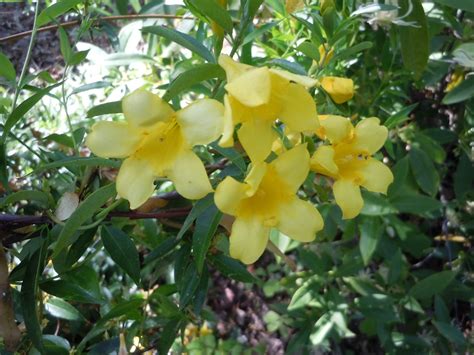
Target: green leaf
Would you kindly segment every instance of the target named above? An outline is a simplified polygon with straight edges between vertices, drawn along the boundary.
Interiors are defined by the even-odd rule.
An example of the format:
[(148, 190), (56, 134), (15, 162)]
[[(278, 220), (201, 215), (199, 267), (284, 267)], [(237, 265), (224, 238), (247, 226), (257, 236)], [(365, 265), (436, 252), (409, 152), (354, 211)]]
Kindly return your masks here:
[(104, 166), (108, 167), (119, 168), (122, 162), (96, 157), (72, 157), (61, 160), (53, 162), (40, 165), (31, 173), (33, 174), (38, 173), (45, 170), (52, 169), (56, 169), (60, 167), (72, 168), (76, 168), (86, 166)]
[(436, 295), (434, 304), (435, 306), (435, 314), (436, 320), (443, 322), (449, 322), (450, 318), (449, 311), (445, 303), (442, 298), (438, 295)]
[(394, 179), (393, 183), (389, 186), (388, 191), (388, 196), (392, 198), (400, 192), (404, 186), (409, 172), (409, 157), (405, 156), (397, 162), (395, 166), (392, 168), (393, 176), (394, 174)]
[(56, 256), (66, 248), (73, 242), (73, 236), (79, 227), (93, 216), (97, 210), (116, 194), (115, 184), (110, 184), (96, 190), (85, 199), (78, 207), (67, 221), (60, 233), (53, 252), (53, 258)]
[(432, 321), (433, 324), (441, 335), (451, 342), (462, 346), (466, 344), (466, 340), (463, 334), (460, 330), (460, 329), (454, 326), (449, 323), (437, 321)]
[(171, 82), (166, 92), (163, 97), (164, 101), (168, 101), (174, 98), (182, 92), (203, 81), (209, 80), (214, 78), (225, 79), (225, 72), (219, 65), (210, 63), (204, 63), (206, 64), (197, 65), (190, 69), (182, 73), (175, 79)]
[(85, 50), (83, 51), (79, 51), (71, 54), (71, 56), (69, 60), (69, 65), (74, 66), (79, 64), (84, 60), (85, 60), (89, 52), (89, 50)]
[(403, 20), (407, 22), (415, 22), (415, 26), (399, 26), (401, 49), (404, 66), (409, 70), (414, 71), (417, 75), (421, 74), (427, 65), (429, 53), (429, 37), (426, 17), (420, 0), (401, 0), (400, 5), (400, 13), (407, 14), (410, 2), (412, 6), (412, 11)]
[(118, 228), (103, 226), (101, 233), (101, 237), (105, 248), (115, 262), (131, 277), (134, 282), (138, 285), (140, 281), (140, 267), (139, 256), (134, 243), (128, 235)]
[(155, 60), (151, 57), (147, 55), (143, 54), (133, 53), (111, 53), (105, 58), (104, 63), (107, 66), (126, 66), (134, 63), (141, 62), (155, 63)]
[(467, 154), (462, 151), (458, 163), (456, 170), (454, 174), (454, 191), (457, 199), (462, 201), (466, 199), (467, 194), (471, 191), (474, 184), (474, 167), (470, 159)]
[(11, 130), (26, 113), (54, 88), (60, 85), (62, 83), (57, 83), (44, 89), (40, 90), (31, 96), (16, 107), (8, 117), (4, 125), (2, 139), (4, 142)]
[(258, 283), (261, 281), (247, 271), (246, 267), (240, 262), (221, 253), (207, 257), (209, 261), (224, 275), (235, 280), (248, 283)]
[(436, 3), (448, 6), (455, 9), (464, 10), (470, 12), (474, 12), (474, 3), (470, 0), (434, 0)]
[(241, 45), (245, 45), (251, 42), (262, 35), (266, 32), (268, 31), (279, 24), (279, 22), (269, 22), (248, 33), (245, 37)]
[(432, 161), (428, 155), (422, 150), (412, 145), (409, 155), (411, 169), (414, 175), (416, 181), (419, 187), (425, 192), (433, 196), (437, 194), (440, 179), (437, 171)]
[(442, 203), (438, 200), (431, 197), (415, 193), (403, 193), (396, 196), (390, 200), (391, 204), (399, 211), (403, 213), (411, 213), (416, 214), (423, 215), (428, 212), (434, 211), (443, 207)]
[(100, 89), (108, 87), (112, 85), (111, 82), (105, 81), (99, 81), (95, 82), (83, 85), (76, 88), (72, 91), (71, 95), (76, 94), (87, 91), (96, 89)]
[(88, 110), (87, 115), (88, 118), (90, 118), (102, 115), (109, 114), (121, 113), (123, 112), (122, 107), (122, 101), (113, 101), (115, 102), (110, 102), (102, 104), (95, 106)]
[(228, 33), (232, 33), (233, 27), (233, 22), (231, 17), (227, 11), (215, 0), (189, 0), (192, 5), (202, 14), (208, 17), (209, 19), (214, 21)]
[(42, 191), (36, 190), (21, 190), (8, 195), (0, 200), (0, 209), (4, 208), (5, 206), (10, 205), (23, 200), (30, 201), (36, 201), (41, 203), (47, 206), (51, 206), (53, 202), (48, 194)]
[(198, 272), (201, 273), (203, 268), (207, 252), (211, 244), (212, 238), (216, 231), (223, 214), (217, 209), (217, 207), (213, 204), (206, 209), (196, 220), (192, 245), (194, 258)]
[(168, 354), (171, 347), (173, 343), (177, 336), (177, 333), (181, 325), (181, 318), (174, 318), (166, 323), (159, 339), (158, 346), (158, 354)]
[(162, 26), (149, 26), (141, 28), (143, 33), (149, 33), (157, 35), (163, 37), (184, 47), (188, 49), (194, 53), (200, 56), (209, 62), (214, 63), (215, 59), (210, 50), (208, 49), (201, 43), (194, 38), (189, 35), (180, 32), (173, 29)]
[(54, 297), (49, 299), (45, 305), (45, 309), (48, 313), (54, 317), (67, 320), (75, 321), (84, 320), (84, 318), (80, 312), (73, 306), (67, 302), (59, 298)]
[(213, 195), (209, 194), (204, 198), (196, 202), (191, 211), (186, 218), (180, 230), (175, 238), (168, 238), (163, 242), (149, 254), (145, 258), (145, 265), (160, 258), (167, 254), (177, 246), (184, 235), (188, 230), (194, 222), (198, 216), (204, 212), (207, 208), (213, 204)]
[(186, 269), (183, 274), (179, 279), (179, 289), (180, 300), (179, 304), (181, 309), (184, 309), (189, 303), (192, 299), (195, 293), (200, 282), (200, 276), (194, 264), (193, 263), (189, 263)]
[(64, 28), (60, 26), (58, 29), (60, 44), (60, 50), (65, 62), (68, 63), (70, 59), (72, 53), (72, 49), (69, 40), (68, 35)]
[(44, 261), (46, 252), (46, 248), (43, 244), (42, 247), (33, 254), (28, 263), (24, 279), (23, 280), (21, 291), (21, 307), (26, 328), (29, 338), (37, 349), (44, 352), (44, 346), (42, 336), (42, 332), (39, 319), (38, 318), (37, 299), (38, 293), (38, 281), (44, 269)]
[(337, 54), (333, 57), (332, 61), (339, 61), (343, 59), (349, 58), (353, 58), (356, 54), (364, 50), (366, 50), (372, 48), (373, 44), (372, 42), (366, 41), (355, 45), (349, 48), (344, 49), (344, 50)]
[(418, 106), (418, 102), (414, 104), (410, 105), (402, 109), (398, 112), (388, 118), (384, 123), (385, 126), (389, 129), (393, 128), (408, 120), (409, 118), (409, 114)]
[(410, 295), (418, 299), (426, 299), (438, 294), (444, 290), (454, 279), (456, 275), (456, 272), (450, 270), (446, 270), (429, 276), (419, 281), (410, 289), (409, 294)]
[(296, 49), (298, 51), (302, 53), (308, 57), (316, 61), (319, 61), (319, 52), (317, 47), (312, 43), (307, 41), (300, 44)]
[(83, 1), (84, 0), (61, 0), (46, 8), (38, 15), (36, 23), (37, 27), (43, 26), (50, 22), (57, 17), (65, 13)]
[(474, 76), (471, 76), (462, 81), (459, 85), (446, 94), (442, 101), (443, 104), (448, 105), (455, 104), (460, 102), (465, 101), (473, 97), (474, 97)]
[(16, 73), (15, 69), (13, 65), (7, 56), (0, 52), (0, 76), (4, 77), (8, 80), (11, 81), (15, 81), (16, 77)]
[(58, 280), (56, 281), (47, 281), (40, 284), (41, 289), (47, 293), (66, 300), (80, 302), (82, 303), (99, 304), (104, 301), (94, 296), (93, 292), (86, 289), (75, 283), (62, 280)]
[(372, 256), (375, 251), (382, 232), (383, 226), (378, 218), (373, 217), (369, 218), (364, 218), (362, 222), (359, 226), (360, 236), (359, 247), (362, 257), (365, 266), (367, 266)]
[(455, 61), (459, 64), (465, 67), (472, 68), (474, 68), (474, 42), (469, 42), (471, 43), (464, 43), (458, 46), (452, 53)]

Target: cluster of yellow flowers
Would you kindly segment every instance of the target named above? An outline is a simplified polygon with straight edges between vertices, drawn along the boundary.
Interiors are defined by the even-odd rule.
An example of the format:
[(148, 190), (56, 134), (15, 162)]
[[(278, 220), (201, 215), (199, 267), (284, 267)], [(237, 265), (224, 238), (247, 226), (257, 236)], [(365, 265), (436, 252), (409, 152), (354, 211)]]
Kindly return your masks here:
[[(192, 146), (209, 144), (220, 137), (219, 144), (223, 147), (234, 147), (234, 130), (238, 125), (237, 138), (251, 161), (250, 169), (244, 181), (240, 182), (228, 176), (215, 189), (214, 202), (222, 212), (235, 217), (230, 238), (230, 255), (248, 264), (256, 261), (265, 250), (271, 229), (275, 228), (291, 238), (303, 242), (310, 242), (323, 227), (323, 219), (313, 204), (298, 197), (297, 192), (311, 170), (334, 179), (333, 190), (336, 202), (342, 209), (344, 218), (352, 218), (358, 215), (363, 205), (360, 185), (371, 191), (385, 193), (393, 178), (390, 169), (371, 156), (381, 148), (387, 137), (387, 129), (375, 118), (364, 119), (354, 127), (347, 118), (331, 115), (318, 116), (315, 103), (307, 88), (315, 86), (322, 87), (337, 104), (352, 99), (354, 91), (352, 80), (338, 77), (326, 77), (319, 80), (267, 67), (255, 67), (238, 63), (223, 54), (218, 61), (226, 72), (227, 80), (224, 104), (212, 99), (201, 99), (176, 112), (159, 97), (143, 89), (135, 91), (124, 98), (122, 104), (125, 122), (99, 122), (93, 126), (86, 143), (93, 153), (102, 157), (125, 158), (117, 178), (117, 194), (129, 201), (132, 209), (139, 207), (153, 194), (155, 178), (162, 177), (170, 179), (179, 193), (187, 199), (199, 199), (213, 191), (203, 163), (192, 150)], [(277, 120), (282, 122), (288, 135), (293, 135), (294, 147), (284, 151), (271, 162), (267, 161), (279, 139), (275, 126)], [(306, 146), (298, 137), (314, 134), (330, 143), (319, 146), (311, 158)]]

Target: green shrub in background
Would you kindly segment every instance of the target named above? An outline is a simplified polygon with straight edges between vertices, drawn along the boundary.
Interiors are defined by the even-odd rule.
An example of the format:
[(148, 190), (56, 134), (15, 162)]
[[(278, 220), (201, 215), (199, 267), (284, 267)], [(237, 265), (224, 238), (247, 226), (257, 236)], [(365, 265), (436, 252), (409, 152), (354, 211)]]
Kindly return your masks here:
[[(406, 0), (372, 3), (355, 0), (303, 2), (262, 1), (222, 2), (211, 0), (192, 0), (180, 6), (161, 1), (130, 1), (104, 2), (66, 0), (10, 7), (36, 18), (24, 65), (19, 68), (9, 49), (18, 38), (0, 38), (1, 121), (0, 160), (1, 193), (0, 236), (4, 248), (0, 250), (0, 333), (2, 353), (144, 353), (274, 353), (349, 352), (358, 353), (467, 353), (472, 351), (472, 209), (473, 185), (472, 144), (474, 113), (474, 8), (470, 0)], [(311, 171), (298, 194), (318, 207), (325, 225), (312, 243), (300, 243), (272, 228), (268, 250), (254, 265), (246, 266), (229, 256), (229, 231), (233, 219), (217, 210), (212, 194), (193, 202), (182, 198), (167, 179), (157, 179), (155, 195), (137, 210), (130, 210), (127, 200), (116, 198), (115, 179), (122, 160), (93, 156), (84, 141), (96, 121), (123, 121), (121, 98), (140, 87), (157, 93), (177, 111), (206, 96), (224, 102), (228, 77), (217, 61), (221, 52), (253, 67), (269, 67), (320, 80), (310, 91), (322, 123), (326, 114), (348, 117), (355, 124), (365, 117), (377, 117), (388, 130), (389, 137), (375, 157), (390, 167), (395, 177), (385, 196), (362, 189), (364, 205), (358, 217), (345, 220), (333, 197), (332, 180)], [(245, 150), (238, 146), (223, 148), (216, 142), (192, 150), (204, 163), (214, 188), (229, 175), (242, 182), (251, 164)], [(50, 38), (57, 38), (61, 60), (53, 70), (42, 70), (35, 45), (46, 34), (37, 30), (51, 25)], [(301, 140), (313, 154), (323, 142), (312, 134), (294, 135), (278, 123), (274, 131), (280, 138), (271, 159)], [(355, 95), (350, 88), (332, 91), (331, 77), (352, 78)]]

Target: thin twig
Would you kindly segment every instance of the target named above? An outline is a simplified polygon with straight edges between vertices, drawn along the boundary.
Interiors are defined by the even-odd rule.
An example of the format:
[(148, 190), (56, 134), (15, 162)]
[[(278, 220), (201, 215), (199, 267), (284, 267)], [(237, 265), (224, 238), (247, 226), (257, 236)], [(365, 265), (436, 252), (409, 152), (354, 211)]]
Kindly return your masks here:
[[(166, 14), (132, 14), (130, 15), (124, 15), (101, 17), (93, 20), (93, 22), (97, 22), (104, 21), (108, 22), (120, 20), (152, 19), (171, 19), (190, 20), (194, 20), (197, 18), (186, 16), (181, 16)], [(60, 27), (64, 28), (64, 29), (77, 26), (81, 23), (81, 20), (74, 20), (58, 24), (42, 27), (37, 29), (36, 32), (42, 32), (54, 30), (58, 29)], [(29, 36), (34, 32), (30, 30), (22, 32), (12, 35), (0, 38), (0, 44), (12, 41), (15, 41), (21, 38)]]

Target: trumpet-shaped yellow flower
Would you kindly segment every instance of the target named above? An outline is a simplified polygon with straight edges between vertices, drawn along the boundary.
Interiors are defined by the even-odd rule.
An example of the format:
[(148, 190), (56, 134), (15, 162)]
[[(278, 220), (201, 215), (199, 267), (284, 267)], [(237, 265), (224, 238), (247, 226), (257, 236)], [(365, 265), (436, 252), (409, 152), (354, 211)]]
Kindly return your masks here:
[(276, 228), (293, 239), (303, 242), (309, 242), (314, 240), (316, 232), (323, 228), (323, 221), (318, 211), (310, 202), (299, 199), (296, 195), (297, 190), (306, 178), (309, 171), (309, 155), (305, 143), (285, 152), (269, 164), (262, 162), (255, 162), (243, 184), (230, 177), (226, 177), (218, 186), (215, 193), (215, 202), (218, 208), (225, 213), (235, 217), (230, 238), (230, 255), (235, 258), (247, 264), (255, 262), (263, 253), (267, 244), (271, 228)]
[(213, 191), (203, 163), (191, 149), (194, 145), (211, 143), (222, 134), (224, 106), (216, 100), (206, 99), (199, 100), (185, 108), (176, 112), (158, 96), (140, 88), (122, 99), (122, 108), (126, 121), (118, 122), (103, 121), (95, 124), (87, 137), (86, 144), (93, 153), (101, 157), (125, 158), (117, 177), (117, 189), (118, 195), (128, 200), (132, 209), (139, 207), (151, 196), (154, 190), (154, 180), (158, 177), (167, 177), (173, 182), (178, 192), (183, 196), (190, 199), (198, 199)]
[(331, 142), (331, 145), (322, 145), (315, 152), (311, 159), (311, 169), (319, 173), (330, 177), (334, 179), (333, 191), (336, 202), (342, 210), (344, 219), (353, 218), (359, 214), (363, 206), (363, 201), (360, 190), (361, 185), (368, 190), (385, 194), (389, 185), (393, 182), (393, 175), (389, 168), (381, 162), (371, 157), (375, 153), (383, 146), (388, 134), (387, 128), (379, 124), (379, 119), (374, 117), (368, 118), (361, 121), (354, 127), (345, 117), (328, 115), (330, 116), (320, 116), (321, 127), (317, 132), (318, 136)]
[(233, 146), (233, 131), (236, 124), (241, 124), (238, 134), (239, 141), (253, 162), (263, 161), (270, 154), (272, 145), (277, 136), (272, 126), (276, 119), (281, 120), (292, 132), (313, 131), (319, 127), (315, 102), (305, 88), (313, 86), (318, 82), (308, 77), (294, 74), (285, 71), (263, 67), (258, 68), (236, 62), (227, 56), (220, 56), (219, 63), (226, 72), (228, 82), (225, 88), (228, 94), (223, 100), (226, 108), (224, 133), (219, 145), (226, 147)]
[(338, 77), (326, 76), (328, 77), (323, 77), (320, 83), (322, 87), (338, 105), (351, 99), (354, 95), (354, 84), (351, 79)]

